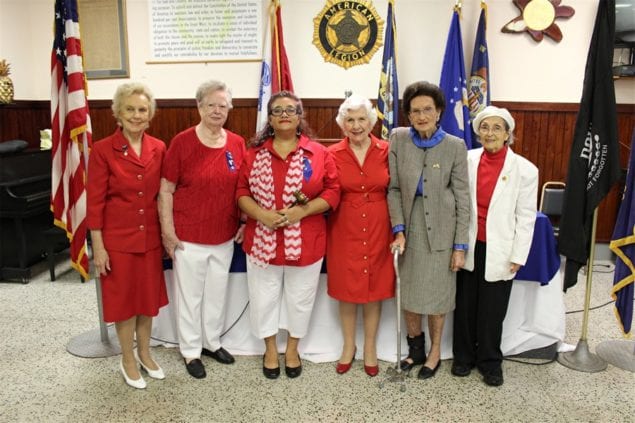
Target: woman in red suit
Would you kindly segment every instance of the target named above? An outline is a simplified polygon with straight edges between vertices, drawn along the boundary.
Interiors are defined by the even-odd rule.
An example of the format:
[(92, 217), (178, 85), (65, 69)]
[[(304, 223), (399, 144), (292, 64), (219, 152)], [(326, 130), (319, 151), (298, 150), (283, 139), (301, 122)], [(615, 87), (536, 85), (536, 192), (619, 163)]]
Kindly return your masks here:
[[(146, 388), (146, 383), (139, 371), (139, 364), (151, 378), (161, 379), (165, 377), (163, 370), (151, 357), (149, 347), (152, 323), (152, 317), (157, 315), (160, 308), (168, 303), (162, 267), (163, 248), (161, 242), (157, 203), (162, 162), (166, 150), (165, 143), (144, 133), (156, 109), (154, 97), (146, 86), (136, 83), (120, 85), (115, 94), (112, 106), (113, 114), (120, 127), (110, 136), (95, 143), (91, 152), (88, 169), (87, 223), (91, 233), (94, 266), (101, 278), (104, 321), (114, 322), (122, 353), (120, 369), (127, 384), (138, 389)], [(136, 336), (137, 350), (133, 350)]]
[(377, 115), (368, 99), (353, 95), (347, 98), (340, 107), (336, 120), (346, 138), (329, 148), (337, 164), (341, 191), (341, 201), (338, 209), (330, 214), (328, 224), (327, 249), (328, 294), (339, 302), (339, 309), (344, 341), (341, 357), (335, 370), (341, 375), (349, 370), (356, 353), (356, 330), (358, 305), (362, 304), (364, 327), (364, 370), (370, 376), (376, 376), (379, 370), (377, 361), (376, 338), (381, 311), (381, 301), (394, 296), (394, 272), (389, 247), (392, 237), (386, 195), (389, 180), (388, 163), (388, 143), (373, 136), (370, 132), (377, 120)]

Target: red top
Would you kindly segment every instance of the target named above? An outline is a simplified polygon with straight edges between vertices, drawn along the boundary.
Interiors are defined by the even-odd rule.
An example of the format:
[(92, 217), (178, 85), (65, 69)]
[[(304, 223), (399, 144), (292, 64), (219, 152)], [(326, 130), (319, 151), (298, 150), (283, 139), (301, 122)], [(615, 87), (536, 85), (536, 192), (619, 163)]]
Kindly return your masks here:
[(341, 192), (341, 201), (339, 207), (329, 215), (328, 224), (327, 249), (328, 294), (337, 300), (355, 303), (365, 303), (383, 300), (394, 296), (394, 282), (395, 276), (389, 245), (392, 240), (392, 234), (386, 195), (389, 179), (388, 159), (389, 143), (371, 135), (371, 144), (366, 154), (363, 166), (361, 166), (346, 139), (330, 147), (338, 169)]
[(90, 230), (101, 230), (106, 250), (130, 253), (142, 253), (161, 246), (157, 199), (160, 183), (160, 173), (161, 165), (166, 149), (165, 144), (160, 140), (146, 134), (143, 135), (141, 157), (138, 157), (121, 131), (117, 130), (114, 134), (94, 144), (90, 154), (87, 183), (87, 225)]
[[(302, 135), (297, 145), (304, 150), (304, 155), (310, 164), (310, 169), (304, 169), (301, 191), (310, 199), (318, 197), (324, 199), (332, 209), (336, 208), (339, 202), (339, 184), (337, 178), (337, 169), (333, 158), (324, 146)], [(298, 261), (289, 261), (285, 259), (284, 244), (284, 228), (277, 229), (276, 237), (276, 256), (269, 263), (275, 265), (305, 266), (316, 262), (324, 256), (326, 245), (326, 222), (323, 213), (305, 217), (301, 221), (301, 255)], [(249, 177), (257, 152), (262, 148), (268, 149), (272, 155), (272, 168), (275, 202), (276, 209), (283, 209), (282, 193), (291, 157), (296, 150), (287, 156), (287, 160), (283, 160), (273, 149), (273, 141), (271, 137), (258, 147), (249, 149), (240, 170), (236, 199), (245, 196), (252, 197), (249, 185)], [(256, 225), (256, 220), (248, 218), (244, 236), (243, 249), (247, 254), (251, 254)]]
[(240, 214), (235, 201), (235, 193), (240, 167), (246, 150), (244, 138), (225, 129), (227, 137), (225, 146), (217, 148), (206, 147), (199, 139), (193, 126), (176, 135), (172, 140), (164, 161), (162, 176), (169, 181), (176, 184), (173, 200), (173, 218), (177, 237), (183, 241), (211, 245), (217, 245), (232, 239), (238, 228)]
[(490, 153), (484, 150), (480, 160), (477, 172), (477, 209), (478, 221), (477, 240), (486, 242), (486, 220), (489, 206), (498, 178), (503, 168), (507, 151), (507, 146), (495, 153)]

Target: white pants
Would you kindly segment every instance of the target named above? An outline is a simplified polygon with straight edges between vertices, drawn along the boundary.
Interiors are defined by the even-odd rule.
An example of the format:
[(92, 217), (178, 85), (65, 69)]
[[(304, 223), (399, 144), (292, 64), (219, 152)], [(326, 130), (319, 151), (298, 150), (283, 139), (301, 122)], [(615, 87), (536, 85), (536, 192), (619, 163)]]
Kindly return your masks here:
[(177, 286), (176, 313), (178, 338), (181, 353), (184, 358), (200, 358), (202, 347), (215, 351), (221, 347), (220, 337), (224, 324), (226, 296), (229, 273), (234, 247), (233, 239), (225, 243), (217, 245), (210, 245), (182, 242), (184, 250), (176, 249), (173, 264), (174, 279)]
[[(322, 259), (315, 263), (307, 266), (282, 266), (270, 265), (264, 269), (252, 263), (248, 255), (247, 260), (247, 276), (250, 306), (250, 321), (253, 334), (258, 338), (263, 339), (278, 333), (279, 329), (286, 329), (291, 337), (298, 338), (303, 338), (307, 332), (318, 286)], [(282, 310), (286, 311), (286, 320), (285, 314)]]

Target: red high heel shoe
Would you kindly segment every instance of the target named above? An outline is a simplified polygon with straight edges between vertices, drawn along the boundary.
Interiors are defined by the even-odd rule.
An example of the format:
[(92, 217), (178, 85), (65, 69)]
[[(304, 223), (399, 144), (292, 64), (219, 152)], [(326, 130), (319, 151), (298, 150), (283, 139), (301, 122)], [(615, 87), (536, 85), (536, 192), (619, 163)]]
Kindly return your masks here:
[(367, 375), (371, 377), (374, 377), (378, 375), (379, 371), (379, 367), (378, 365), (372, 366), (364, 365), (364, 369)]
[(339, 374), (344, 374), (350, 370), (353, 362), (355, 359), (356, 352), (356, 348), (355, 348), (352, 360), (348, 363), (342, 363), (338, 362), (336, 366), (336, 372)]

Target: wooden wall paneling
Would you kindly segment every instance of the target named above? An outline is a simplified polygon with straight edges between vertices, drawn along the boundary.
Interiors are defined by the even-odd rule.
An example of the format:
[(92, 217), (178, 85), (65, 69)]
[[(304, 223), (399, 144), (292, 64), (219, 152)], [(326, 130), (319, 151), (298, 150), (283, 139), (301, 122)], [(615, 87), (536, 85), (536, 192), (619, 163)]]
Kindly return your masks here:
[(18, 139), (28, 141), (30, 148), (39, 148), (40, 138), (39, 131), (51, 127), (50, 108), (50, 102), (28, 101), (19, 101), (14, 103), (5, 105), (0, 105), (0, 142), (5, 141)]
[(551, 121), (547, 129), (547, 137), (543, 140), (536, 140), (540, 149), (541, 163), (541, 169), (543, 169), (543, 175), (542, 182), (558, 180), (558, 167), (562, 164), (559, 160), (562, 154), (563, 144), (563, 130), (564, 114), (559, 113), (551, 117)]

